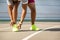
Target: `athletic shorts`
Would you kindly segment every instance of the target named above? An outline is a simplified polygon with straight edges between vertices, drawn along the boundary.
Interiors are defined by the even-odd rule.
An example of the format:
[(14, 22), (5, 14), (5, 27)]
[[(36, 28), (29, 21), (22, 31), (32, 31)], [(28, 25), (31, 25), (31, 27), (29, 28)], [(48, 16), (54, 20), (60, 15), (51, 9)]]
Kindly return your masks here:
[(34, 3), (36, 1), (34, 0), (28, 0), (28, 3)]
[(19, 1), (15, 0), (7, 0), (7, 4), (9, 5), (13, 5), (18, 2), (21, 1), (23, 5), (24, 4), (27, 4), (28, 2), (28, 0), (17, 0)]

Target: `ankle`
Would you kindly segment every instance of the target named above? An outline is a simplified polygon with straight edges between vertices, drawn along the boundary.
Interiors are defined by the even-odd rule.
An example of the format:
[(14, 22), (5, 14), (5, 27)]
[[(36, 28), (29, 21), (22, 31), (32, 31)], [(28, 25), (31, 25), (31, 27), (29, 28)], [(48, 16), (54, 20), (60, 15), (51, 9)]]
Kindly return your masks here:
[(11, 20), (10, 25), (12, 26), (17, 23), (12, 21)]
[(21, 25), (22, 25), (22, 22), (17, 23)]

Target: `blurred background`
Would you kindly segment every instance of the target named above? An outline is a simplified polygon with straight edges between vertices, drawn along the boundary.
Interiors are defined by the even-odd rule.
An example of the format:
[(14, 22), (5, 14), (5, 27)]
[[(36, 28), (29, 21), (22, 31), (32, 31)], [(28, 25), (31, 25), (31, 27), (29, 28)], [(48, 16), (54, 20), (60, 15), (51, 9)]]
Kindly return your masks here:
[[(36, 2), (36, 10), (37, 14), (36, 17), (36, 21), (60, 21), (60, 0), (35, 0)], [(0, 20), (10, 20), (8, 13), (7, 5), (6, 0), (0, 0)], [(31, 16), (30, 11), (28, 7), (27, 14), (25, 20), (30, 20), (31, 19), (30, 16), (31, 18), (30, 14)], [(21, 13), (21, 8), (22, 4), (21, 6), (22, 2), (19, 6), (18, 11), (18, 21), (20, 19)]]

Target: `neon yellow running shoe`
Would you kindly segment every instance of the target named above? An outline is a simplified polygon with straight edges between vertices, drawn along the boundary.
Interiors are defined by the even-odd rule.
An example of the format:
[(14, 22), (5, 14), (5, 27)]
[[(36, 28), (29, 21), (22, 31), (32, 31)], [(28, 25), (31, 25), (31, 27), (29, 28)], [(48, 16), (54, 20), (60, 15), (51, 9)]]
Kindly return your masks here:
[(31, 25), (33, 26), (29, 29), (35, 31), (39, 30), (39, 28), (35, 25)]
[(18, 30), (16, 23), (15, 25), (14, 23), (12, 31), (15, 32), (19, 31)]

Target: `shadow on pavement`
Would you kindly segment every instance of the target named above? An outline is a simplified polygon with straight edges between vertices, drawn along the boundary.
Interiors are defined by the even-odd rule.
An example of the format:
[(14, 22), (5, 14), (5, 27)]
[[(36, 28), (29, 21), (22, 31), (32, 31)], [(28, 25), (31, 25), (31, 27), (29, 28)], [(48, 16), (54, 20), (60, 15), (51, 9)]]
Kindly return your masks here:
[(47, 29), (43, 31), (60, 31), (60, 28), (50, 28), (52, 29)]
[[(27, 32), (34, 31), (34, 30), (20, 30), (17, 32)], [(43, 29), (38, 29), (40, 30), (36, 30), (37, 31), (41, 31)]]
[[(47, 30), (41, 29), (36, 31), (60, 31), (60, 28), (51, 28), (49, 29), (45, 29)], [(33, 30), (18, 30), (20, 31), (16, 31), (19, 32), (36, 32)], [(13, 32), (10, 30), (11, 31), (7, 30), (3, 30), (5, 31), (0, 31), (1, 32)]]

